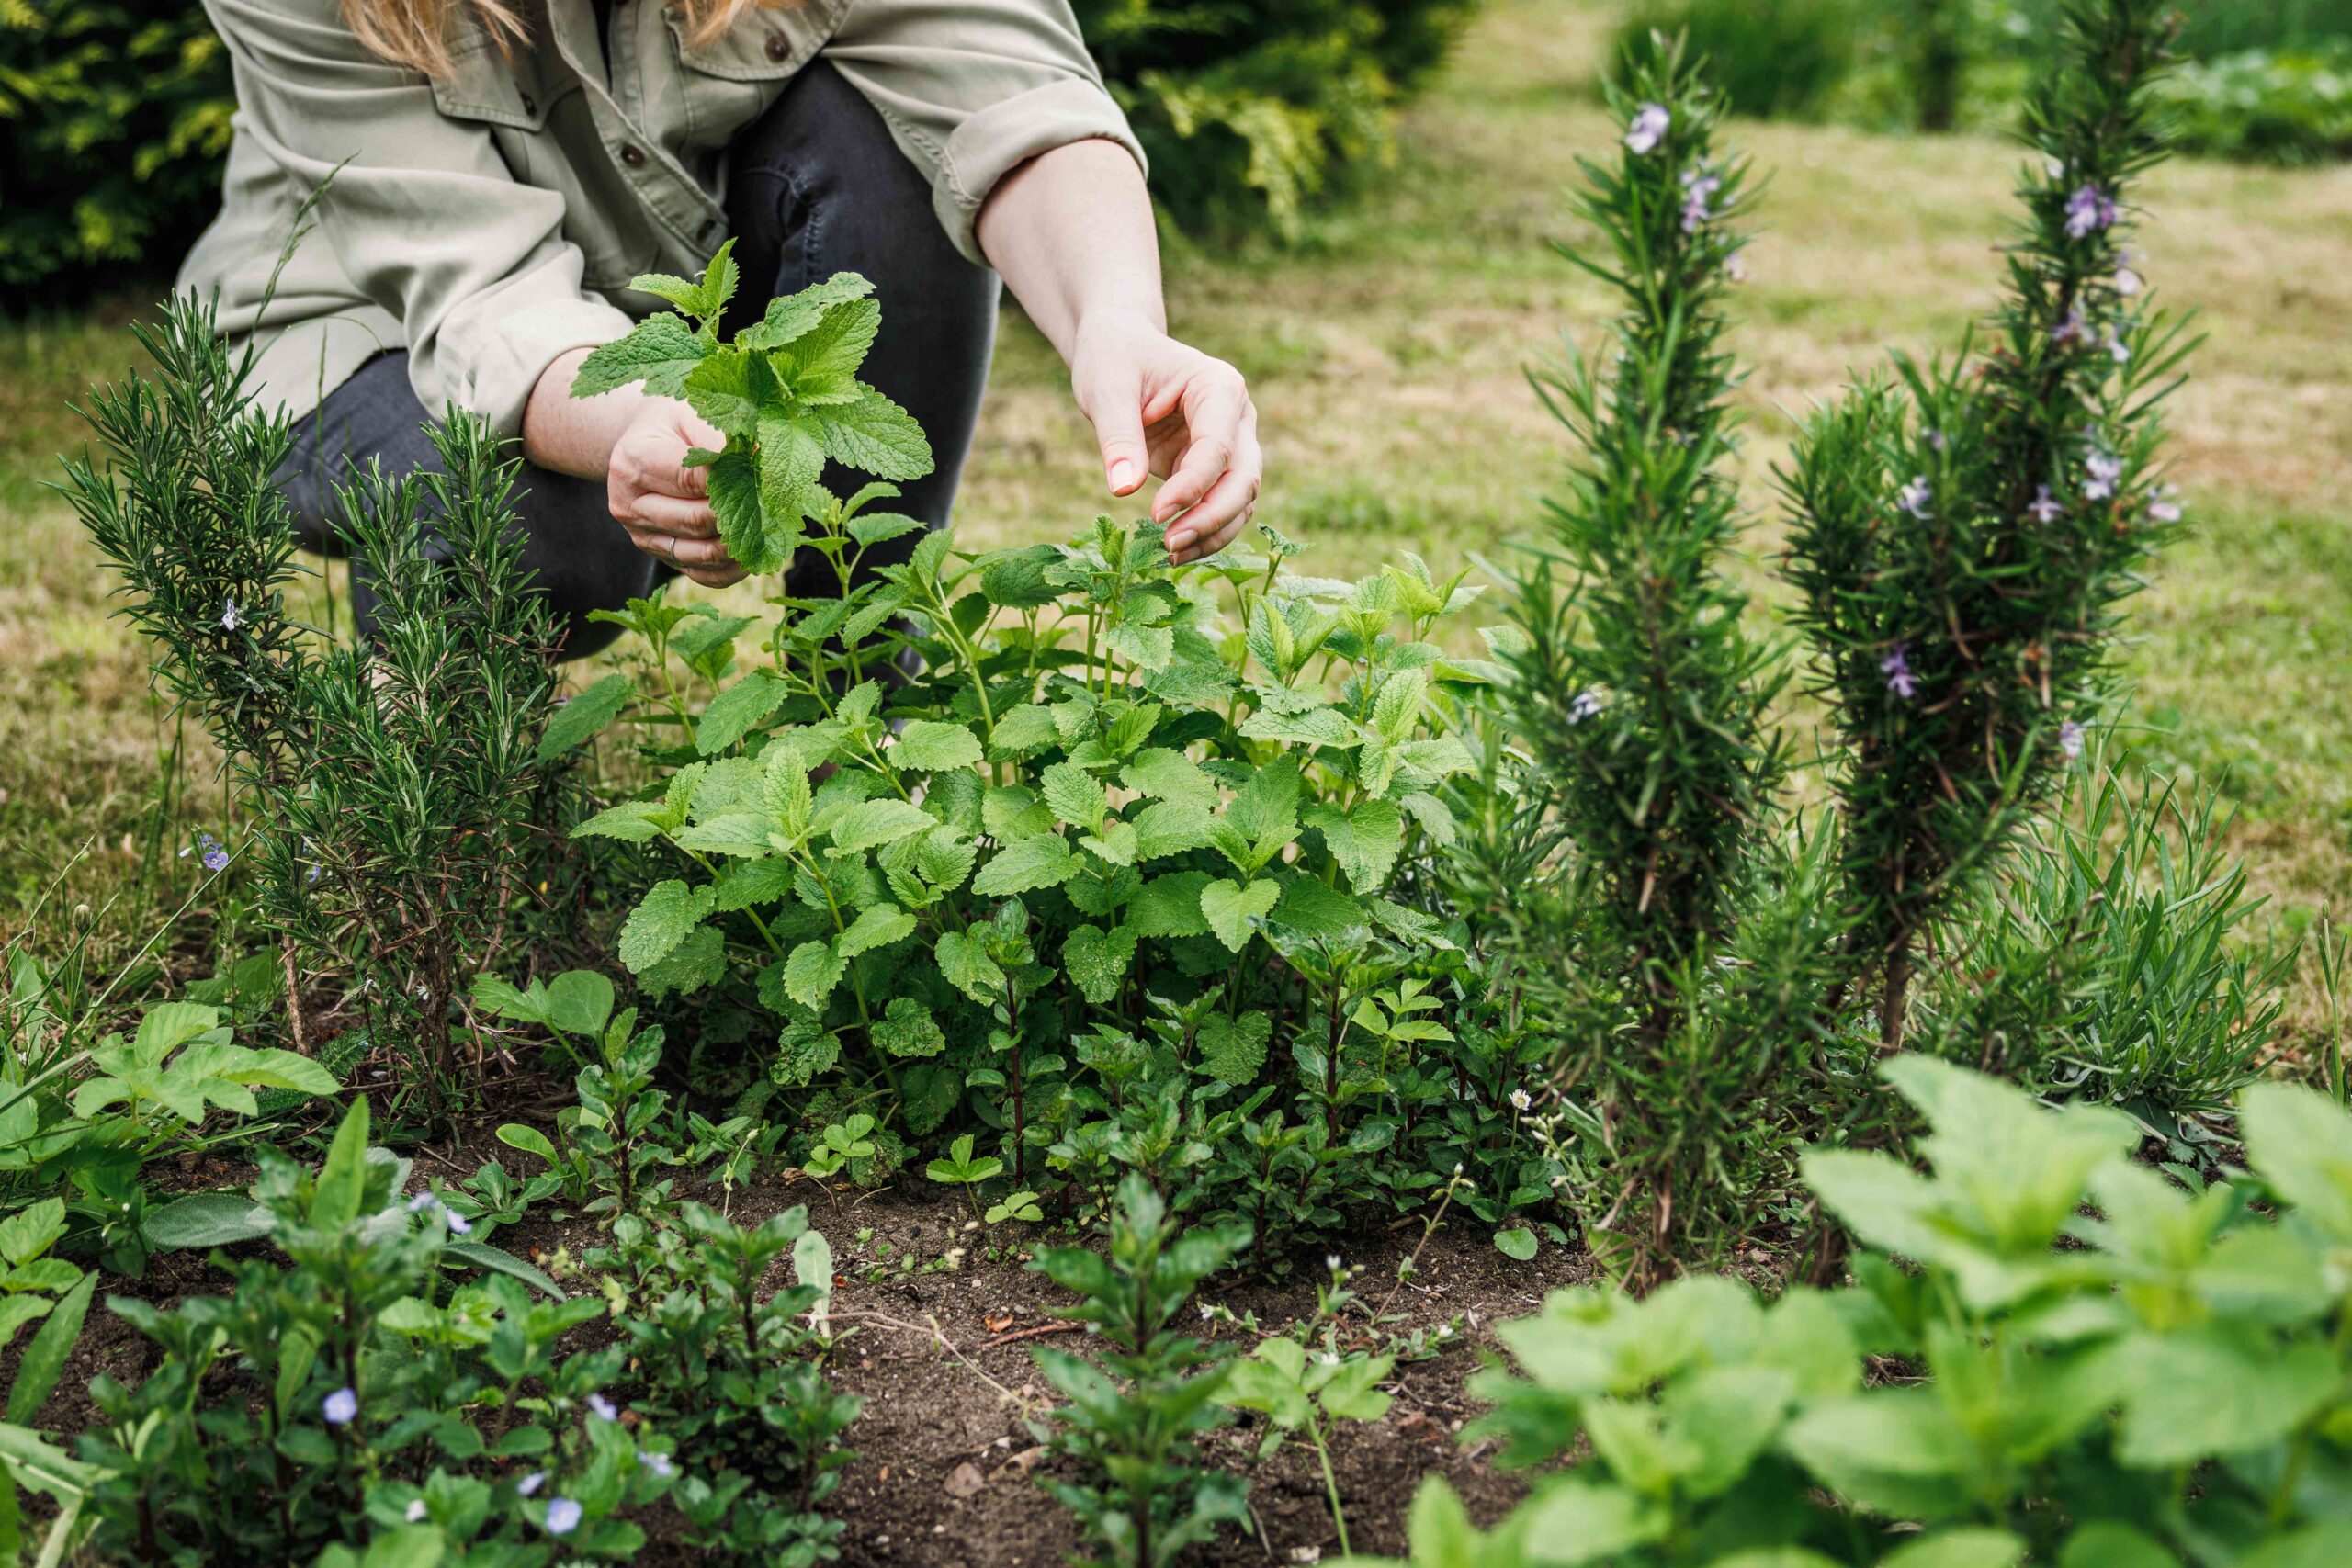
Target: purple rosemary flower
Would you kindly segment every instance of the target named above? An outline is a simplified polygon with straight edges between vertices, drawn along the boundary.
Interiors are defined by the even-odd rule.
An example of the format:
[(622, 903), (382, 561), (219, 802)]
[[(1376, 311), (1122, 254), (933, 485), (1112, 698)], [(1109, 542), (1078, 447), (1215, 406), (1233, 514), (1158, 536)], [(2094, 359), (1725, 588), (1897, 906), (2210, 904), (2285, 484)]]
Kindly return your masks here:
[(1931, 483), (1925, 475), (1917, 477), (1899, 492), (1898, 501), (1901, 509), (1914, 517), (1924, 520), (1929, 516), (1932, 509), (1933, 491)]
[(569, 1534), (581, 1524), (584, 1510), (579, 1501), (557, 1495), (548, 1506), (545, 1524), (548, 1533), (560, 1536)]
[(1687, 234), (1695, 234), (1701, 227), (1712, 219), (1711, 200), (1723, 183), (1720, 177), (1695, 168), (1683, 172), (1681, 182), (1686, 191), (1686, 198), (1681, 216), (1682, 230)]
[(1939, 453), (1946, 451), (1949, 446), (1949, 439), (1940, 429), (1930, 429), (1926, 432), (1926, 438), (1931, 448)]
[(2045, 526), (2056, 522), (2064, 515), (2064, 510), (2062, 504), (2056, 501), (2049, 486), (2045, 484), (2039, 487), (2035, 499), (2026, 508), (2027, 514)]
[(2082, 338), (2086, 330), (2086, 322), (2079, 308), (2073, 308), (2053, 328), (2051, 334), (2052, 345), (2063, 347), (2072, 344)]
[(2131, 347), (2122, 338), (2118, 329), (2110, 328), (2106, 346), (2110, 357), (2118, 364), (2128, 364), (2132, 355)]
[(1907, 701), (1917, 695), (1917, 680), (1907, 662), (1907, 643), (1897, 643), (1891, 651), (1881, 660), (1879, 669), (1887, 678), (1888, 689)]
[(345, 1387), (332, 1393), (323, 1399), (322, 1406), (322, 1418), (331, 1426), (345, 1426), (355, 1420), (358, 1411), (358, 1403), (355, 1389)]
[(2112, 278), (2112, 286), (2118, 295), (2126, 298), (2133, 298), (2140, 294), (2144, 287), (2143, 280), (2135, 269), (2136, 254), (2127, 249), (2120, 254), (2118, 268)]
[(2065, 209), (2067, 235), (2072, 239), (2080, 240), (2109, 228), (2117, 220), (2119, 210), (2113, 199), (2093, 184), (2086, 183), (2077, 188), (2069, 198)]
[(2149, 516), (2154, 521), (2168, 524), (2179, 522), (2183, 514), (2181, 505), (2177, 502), (2176, 487), (2166, 485), (2149, 500), (2147, 509)]
[(1568, 722), (1574, 725), (1599, 715), (1605, 705), (1597, 691), (1589, 689), (1580, 693), (1572, 700), (1567, 716)]
[(517, 1483), (517, 1494), (524, 1497), (533, 1496), (544, 1484), (548, 1477), (544, 1471), (534, 1471), (522, 1477)]
[(602, 1394), (593, 1393), (588, 1396), (587, 1403), (591, 1414), (598, 1419), (607, 1422), (616, 1421), (620, 1414), (613, 1403)]
[(219, 624), (223, 630), (233, 631), (244, 623), (234, 599), (228, 599), (225, 604)]
[(1725, 275), (1729, 281), (1736, 285), (1745, 284), (1750, 280), (1751, 273), (1745, 252), (1735, 252), (1725, 262)]
[(2071, 718), (2062, 722), (2058, 734), (2058, 743), (2064, 756), (2070, 761), (2079, 758), (2085, 748), (2086, 732), (2082, 725)]
[(655, 1476), (667, 1479), (675, 1473), (675, 1467), (671, 1456), (655, 1450), (640, 1450), (638, 1456), (640, 1465)]
[(1636, 155), (1645, 155), (1654, 151), (1665, 138), (1671, 125), (1671, 117), (1668, 110), (1655, 102), (1643, 104), (1634, 117), (1624, 139), (1624, 145)]
[(322, 873), (322, 868), (316, 864), (311, 864), (307, 870), (305, 875), (305, 884), (315, 884), (320, 878)]
[(2086, 460), (2088, 476), (2083, 487), (2084, 495), (2090, 500), (2108, 500), (2115, 495), (2117, 483), (2123, 472), (2123, 462), (2119, 457), (2107, 453), (2094, 451)]
[(2044, 163), (2045, 171), (2049, 178), (2055, 180), (2063, 179), (2066, 167), (2064, 161), (2053, 155), (2046, 155)]

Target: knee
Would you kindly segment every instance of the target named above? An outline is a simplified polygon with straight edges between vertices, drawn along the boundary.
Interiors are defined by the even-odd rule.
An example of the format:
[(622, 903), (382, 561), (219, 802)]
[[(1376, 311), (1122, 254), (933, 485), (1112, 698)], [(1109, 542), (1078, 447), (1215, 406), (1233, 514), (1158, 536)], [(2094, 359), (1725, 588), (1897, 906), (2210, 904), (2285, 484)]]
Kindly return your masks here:
[(981, 271), (957, 252), (935, 216), (931, 187), (919, 168), (899, 149), (883, 115), (830, 63), (820, 58), (799, 73), (776, 106), (746, 133), (734, 151), (732, 178), (768, 184), (783, 225), (802, 230), (793, 237), (808, 254), (810, 281), (878, 254), (894, 255), (927, 272)]

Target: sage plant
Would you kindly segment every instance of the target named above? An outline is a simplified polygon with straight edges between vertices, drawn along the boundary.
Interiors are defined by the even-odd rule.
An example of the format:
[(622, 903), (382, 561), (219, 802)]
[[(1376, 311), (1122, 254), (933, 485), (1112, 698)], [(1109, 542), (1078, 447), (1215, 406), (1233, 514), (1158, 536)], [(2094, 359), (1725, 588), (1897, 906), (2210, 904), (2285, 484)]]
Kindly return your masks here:
[(1903, 1044), (1914, 967), (1922, 946), (1973, 878), (2005, 857), (2112, 694), (2111, 650), (2121, 604), (2140, 586), (2139, 569), (2180, 515), (2159, 477), (2160, 409), (2188, 348), (2179, 327), (2153, 307), (2132, 250), (2133, 184), (2164, 152), (2154, 86), (2167, 62), (2172, 23), (2154, 0), (2076, 0), (2063, 11), (2050, 70), (2032, 91), (2026, 115), (2030, 154), (2018, 192), (2027, 218), (2008, 248), (2007, 297), (1985, 333), (1952, 359), (1926, 365), (1897, 357), (1893, 378), (1869, 380), (1813, 419), (1782, 480), (1796, 513), (1787, 567), (1832, 728), (1830, 777), (1841, 809), (1849, 972), (1874, 980), (1880, 1042), (1889, 1051)]

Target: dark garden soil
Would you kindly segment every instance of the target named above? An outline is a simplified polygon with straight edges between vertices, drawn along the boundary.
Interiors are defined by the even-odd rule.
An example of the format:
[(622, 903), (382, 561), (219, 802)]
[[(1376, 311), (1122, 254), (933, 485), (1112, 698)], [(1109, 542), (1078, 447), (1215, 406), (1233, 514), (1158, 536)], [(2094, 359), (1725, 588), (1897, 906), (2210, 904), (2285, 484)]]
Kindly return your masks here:
[[(1088, 1340), (1052, 1315), (1069, 1298), (1024, 1265), (1039, 1227), (1000, 1225), (993, 1250), (958, 1194), (913, 1180), (874, 1192), (833, 1188), (804, 1178), (726, 1190), (682, 1182), (679, 1190), (751, 1223), (798, 1202), (835, 1249), (835, 1324), (854, 1330), (839, 1344), (832, 1373), (837, 1387), (866, 1402), (848, 1438), (858, 1453), (827, 1510), (848, 1522), (842, 1560), (852, 1568), (1052, 1568), (1082, 1546), (1072, 1520), (1031, 1478), (1046, 1458), (1025, 1423), (1054, 1402), (1029, 1353), (1041, 1341), (1085, 1353)], [(1394, 1332), (1453, 1326), (1442, 1354), (1397, 1368), (1392, 1410), (1378, 1423), (1342, 1426), (1331, 1450), (1355, 1551), (1401, 1555), (1405, 1517), (1422, 1477), (1443, 1474), (1487, 1524), (1525, 1493), (1524, 1480), (1496, 1470), (1486, 1444), (1464, 1446), (1458, 1434), (1478, 1410), (1464, 1384), (1496, 1346), (1493, 1325), (1532, 1310), (1548, 1290), (1588, 1276), (1588, 1260), (1550, 1246), (1529, 1264), (1507, 1258), (1475, 1223), (1442, 1230), (1427, 1241), (1412, 1281), (1393, 1292)], [(1338, 1554), (1312, 1446), (1295, 1440), (1261, 1466), (1253, 1457), (1262, 1429), (1234, 1427), (1208, 1438), (1204, 1458), (1249, 1479), (1254, 1533), (1195, 1553), (1197, 1562), (1306, 1562)], [(99, 1372), (133, 1383), (153, 1366), (151, 1344), (111, 1313), (96, 1309), (40, 1426), (68, 1436), (96, 1417), (85, 1386)], [(1321, 1259), (1308, 1258), (1288, 1280), (1272, 1284), (1238, 1275), (1211, 1283), (1203, 1296), (1271, 1330), (1313, 1314)], [(534, 1215), (496, 1234), (494, 1243), (562, 1274), (602, 1239), (594, 1224)], [(1390, 1297), (1397, 1265), (1421, 1234), (1416, 1224), (1369, 1228), (1344, 1247), (1361, 1294), (1374, 1305)], [(106, 1289), (165, 1306), (186, 1294), (221, 1290), (225, 1278), (193, 1254), (158, 1256), (144, 1280), (108, 1281)], [(700, 1555), (675, 1540), (675, 1516), (658, 1509), (642, 1521), (653, 1539), (640, 1561), (650, 1564), (696, 1563)], [(498, 1146), (485, 1135), (450, 1154), (419, 1157), (416, 1177), (468, 1175)], [(233, 1186), (235, 1174), (187, 1172), (193, 1185)], [(583, 1348), (609, 1339), (601, 1322), (582, 1331)], [(1247, 1330), (1193, 1325), (1248, 1344)], [(0, 1387), (14, 1374), (15, 1350), (0, 1359)], [(1361, 1314), (1350, 1321), (1365, 1345)]]

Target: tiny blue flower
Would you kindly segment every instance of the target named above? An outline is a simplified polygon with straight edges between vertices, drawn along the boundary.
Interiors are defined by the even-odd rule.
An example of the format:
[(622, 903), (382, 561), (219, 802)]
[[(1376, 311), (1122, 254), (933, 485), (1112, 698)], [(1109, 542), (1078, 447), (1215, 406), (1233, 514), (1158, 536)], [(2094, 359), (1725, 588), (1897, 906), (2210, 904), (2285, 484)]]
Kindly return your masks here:
[(2085, 333), (2086, 323), (2080, 309), (2070, 309), (2066, 316), (2052, 330), (2052, 341), (2054, 345), (2064, 347), (2079, 340)]
[(219, 623), (223, 630), (233, 631), (244, 623), (234, 599), (226, 600)]
[(2112, 226), (2119, 215), (2119, 209), (2113, 199), (2093, 184), (2086, 183), (2077, 188), (2069, 198), (2065, 209), (2067, 235), (2071, 238), (2080, 240)]
[(356, 1417), (358, 1411), (358, 1403), (355, 1389), (345, 1387), (332, 1393), (323, 1399), (322, 1408), (322, 1417), (330, 1425), (342, 1426), (350, 1424)]
[(616, 1406), (601, 1393), (592, 1393), (588, 1396), (587, 1403), (590, 1412), (598, 1419), (607, 1422), (617, 1421), (619, 1415)]
[(2123, 470), (2123, 463), (2120, 457), (2109, 453), (2095, 452), (2086, 460), (2088, 476), (2083, 487), (2083, 494), (2090, 500), (2104, 500), (2111, 498)]
[(1598, 692), (1589, 689), (1578, 694), (1571, 702), (1566, 718), (1571, 725), (1577, 724), (1600, 713), (1604, 705)]
[(2054, 498), (2049, 486), (2045, 484), (2039, 487), (2035, 500), (2026, 507), (2027, 513), (2039, 523), (2047, 525), (2058, 521), (2064, 514), (2064, 509)]
[(1682, 230), (1687, 234), (1693, 234), (1713, 216), (1711, 207), (1712, 197), (1721, 188), (1722, 181), (1720, 177), (1693, 169), (1684, 173), (1680, 179), (1687, 194), (1681, 216)]
[(1926, 519), (1930, 515), (1933, 494), (1931, 483), (1925, 475), (1917, 477), (1899, 492), (1898, 502), (1902, 509), (1916, 518)]
[(2181, 506), (2175, 498), (2177, 492), (2172, 486), (2166, 486), (2149, 501), (2147, 509), (2150, 517), (2155, 521), (2167, 524), (2179, 522), (2183, 514)]
[(2058, 736), (2059, 744), (2064, 754), (2070, 761), (2079, 758), (2085, 747), (2086, 732), (2083, 726), (2071, 718), (2062, 722)]
[(1664, 139), (1671, 125), (1671, 113), (1661, 105), (1649, 103), (1641, 106), (1633, 119), (1624, 139), (1624, 145), (1637, 155), (1645, 155), (1655, 150)]
[(561, 1536), (569, 1533), (579, 1526), (583, 1517), (583, 1506), (576, 1500), (559, 1496), (552, 1499), (548, 1506), (546, 1519), (546, 1528), (550, 1534)]
[(1917, 680), (1907, 662), (1907, 643), (1898, 643), (1880, 662), (1879, 669), (1887, 678), (1888, 689), (1907, 701), (1917, 695)]
[(641, 1466), (658, 1477), (668, 1478), (675, 1474), (675, 1466), (670, 1455), (654, 1450), (639, 1450), (639, 1460)]
[(547, 1477), (545, 1471), (534, 1471), (522, 1477), (517, 1483), (517, 1492), (521, 1496), (527, 1497), (534, 1495), (545, 1483)]

